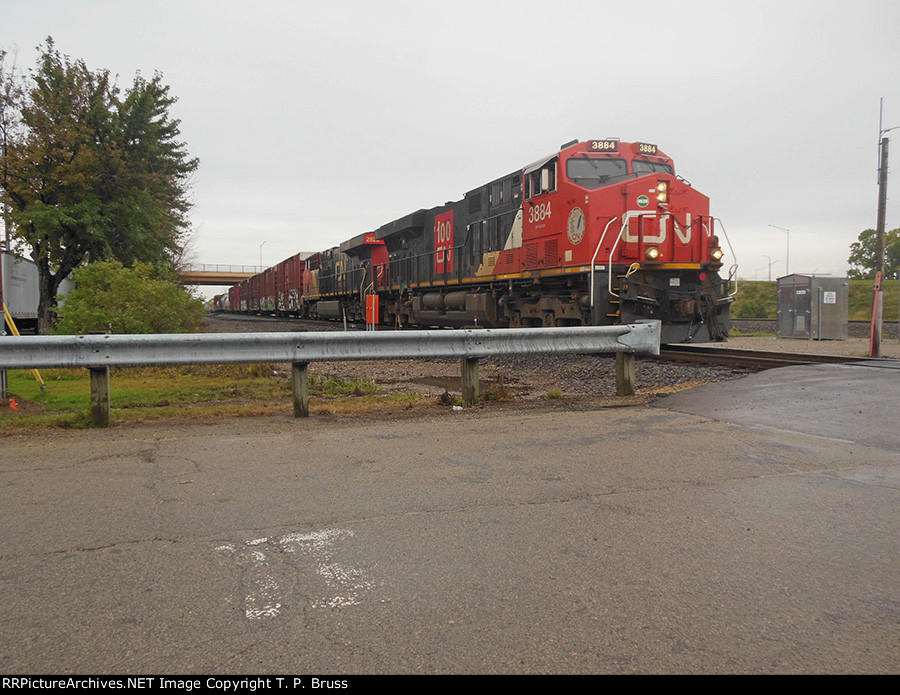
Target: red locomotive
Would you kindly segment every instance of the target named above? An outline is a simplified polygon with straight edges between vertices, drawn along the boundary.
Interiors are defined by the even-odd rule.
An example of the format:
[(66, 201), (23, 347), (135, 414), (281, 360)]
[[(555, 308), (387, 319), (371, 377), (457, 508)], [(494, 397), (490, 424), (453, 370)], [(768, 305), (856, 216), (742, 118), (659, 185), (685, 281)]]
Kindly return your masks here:
[(219, 306), (234, 311), (276, 313), (313, 318), (365, 319), (366, 296), (377, 295), (379, 323), (394, 325), (507, 327), (615, 324), (650, 318), (662, 320), (662, 342), (725, 340), (730, 326), (729, 280), (719, 275), (724, 259), (706, 197), (675, 174), (672, 160), (655, 145), (607, 139), (567, 143), (559, 151), (466, 193), (462, 200), (415, 212), (320, 253), (296, 255), (231, 289)]

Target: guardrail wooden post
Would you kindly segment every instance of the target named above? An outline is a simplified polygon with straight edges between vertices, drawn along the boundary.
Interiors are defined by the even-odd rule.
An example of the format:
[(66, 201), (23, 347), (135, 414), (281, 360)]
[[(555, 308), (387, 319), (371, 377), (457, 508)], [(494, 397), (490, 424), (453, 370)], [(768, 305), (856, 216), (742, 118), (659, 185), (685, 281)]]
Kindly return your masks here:
[(309, 417), (309, 396), (308, 373), (308, 363), (304, 362), (294, 362), (292, 365), (292, 385), (293, 413), (295, 418), (305, 417)]
[(463, 407), (473, 407), (479, 404), (479, 362), (478, 358), (462, 358), (460, 362), (461, 366), (462, 395)]
[(97, 427), (107, 427), (110, 423), (110, 376), (108, 367), (102, 367), (100, 368), (90, 368), (91, 402), (92, 424)]
[(616, 352), (616, 375), (617, 395), (622, 396), (630, 396), (634, 395), (635, 370), (635, 357), (634, 353)]

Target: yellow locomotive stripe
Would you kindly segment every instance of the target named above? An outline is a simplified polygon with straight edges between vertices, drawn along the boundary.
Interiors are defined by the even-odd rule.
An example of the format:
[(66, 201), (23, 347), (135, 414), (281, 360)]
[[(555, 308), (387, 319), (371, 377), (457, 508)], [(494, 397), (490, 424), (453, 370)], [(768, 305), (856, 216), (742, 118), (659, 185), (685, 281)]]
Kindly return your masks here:
[(644, 268), (664, 270), (670, 269), (681, 270), (700, 270), (702, 266), (700, 263), (662, 263), (664, 264), (652, 265), (643, 265)]
[[(472, 284), (511, 279), (526, 278), (547, 277), (586, 272), (590, 272), (590, 266), (578, 266), (578, 267), (528, 271), (495, 275), (474, 276), (458, 280), (438, 280), (426, 283), (414, 283), (406, 284), (405, 287), (410, 288), (436, 287), (449, 285)], [(391, 289), (400, 289), (401, 285), (391, 285)]]
[[(551, 277), (570, 274), (590, 272), (591, 266), (578, 266), (569, 268), (559, 268), (494, 275), (478, 276), (461, 279), (441, 280), (425, 283), (411, 283), (403, 285), (398, 284), (390, 285), (388, 289), (393, 290), (399, 290), (404, 287), (408, 289), (433, 288), (455, 285), (484, 283), (492, 281), (527, 278)], [(703, 265), (699, 263), (664, 263), (660, 264), (645, 264), (640, 267), (657, 271), (662, 270), (700, 270)], [(324, 297), (338, 297), (356, 293), (355, 291), (346, 293), (332, 293), (303, 296), (312, 300)], [(605, 271), (606, 265), (602, 266), (595, 266), (595, 270), (601, 269)]]

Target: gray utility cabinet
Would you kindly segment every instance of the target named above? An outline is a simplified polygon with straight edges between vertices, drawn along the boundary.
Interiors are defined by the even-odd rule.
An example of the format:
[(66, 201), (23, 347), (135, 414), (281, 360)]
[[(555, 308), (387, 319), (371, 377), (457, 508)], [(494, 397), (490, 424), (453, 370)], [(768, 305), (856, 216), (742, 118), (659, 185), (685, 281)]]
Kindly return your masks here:
[(847, 278), (820, 277), (792, 274), (777, 279), (778, 306), (777, 311), (777, 338), (803, 338), (813, 340), (847, 340), (848, 300), (848, 290), (849, 284)]

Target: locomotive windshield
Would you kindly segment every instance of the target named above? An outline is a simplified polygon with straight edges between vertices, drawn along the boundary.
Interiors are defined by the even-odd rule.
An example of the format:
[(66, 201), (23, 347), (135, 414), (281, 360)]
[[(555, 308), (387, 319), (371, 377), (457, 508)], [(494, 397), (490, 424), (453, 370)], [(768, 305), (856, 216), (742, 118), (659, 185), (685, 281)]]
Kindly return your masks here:
[(674, 174), (672, 166), (666, 163), (643, 160), (633, 160), (632, 165), (633, 172), (638, 176), (653, 173), (661, 173)]
[(578, 185), (588, 189), (596, 189), (633, 177), (659, 173), (674, 174), (673, 167), (668, 163), (643, 159), (636, 159), (631, 161), (631, 172), (629, 174), (627, 160), (608, 157), (591, 157), (583, 154), (568, 159), (566, 163), (566, 174), (569, 180)]
[(628, 176), (627, 165), (626, 161), (622, 159), (606, 158), (598, 158), (582, 156), (569, 158), (566, 163), (566, 173), (569, 180), (578, 185), (590, 189), (596, 189), (622, 179)]

